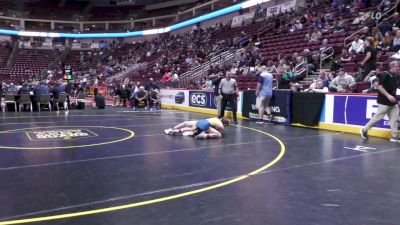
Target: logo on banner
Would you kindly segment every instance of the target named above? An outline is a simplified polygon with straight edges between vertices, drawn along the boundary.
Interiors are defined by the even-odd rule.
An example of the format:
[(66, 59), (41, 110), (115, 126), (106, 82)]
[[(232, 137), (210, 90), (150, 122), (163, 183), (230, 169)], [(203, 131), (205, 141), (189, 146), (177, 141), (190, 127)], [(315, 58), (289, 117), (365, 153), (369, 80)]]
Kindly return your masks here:
[[(366, 109), (366, 117), (367, 119), (371, 119), (374, 115), (375, 114), (377, 113), (378, 109), (378, 105), (376, 100), (367, 100)], [(383, 119), (386, 121), (390, 120), (389, 119), (387, 115), (385, 115)]]
[[(272, 112), (277, 113), (281, 113), (281, 110), (279, 106), (271, 106), (271, 108)], [(258, 108), (256, 104), (251, 104), (252, 111), (253, 110), (257, 110), (257, 112), (259, 108)]]
[(272, 112), (278, 113), (282, 112), (281, 111), (279, 106), (271, 106)]
[(182, 104), (183, 103), (185, 99), (185, 95), (184, 92), (179, 92), (175, 95), (174, 100), (175, 98), (175, 103), (180, 104)]
[(37, 131), (33, 131), (27, 132), (27, 136), (32, 140), (66, 140), (79, 139), (84, 138), (97, 137), (98, 135), (89, 130), (85, 129), (65, 129), (61, 130), (57, 130)]
[(196, 106), (204, 107), (207, 106), (208, 100), (207, 95), (204, 93), (191, 93), (190, 99), (191, 103), (191, 105)]
[(382, 18), (383, 14), (380, 12), (375, 12), (377, 13), (372, 13), (371, 18), (375, 20), (376, 18), (376, 20), (380, 20)]

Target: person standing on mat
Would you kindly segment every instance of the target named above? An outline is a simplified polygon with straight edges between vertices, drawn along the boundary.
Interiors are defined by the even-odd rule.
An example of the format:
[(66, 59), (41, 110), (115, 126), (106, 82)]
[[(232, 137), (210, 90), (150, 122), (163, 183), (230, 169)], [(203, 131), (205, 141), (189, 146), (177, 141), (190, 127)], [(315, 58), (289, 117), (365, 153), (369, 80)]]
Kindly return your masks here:
[(226, 73), (226, 77), (221, 80), (219, 86), (219, 94), (221, 101), (221, 111), (219, 115), (219, 118), (223, 118), (225, 114), (225, 109), (227, 105), (228, 101), (229, 102), (232, 110), (233, 115), (234, 123), (237, 124), (237, 100), (238, 92), (237, 83), (235, 79), (231, 78), (231, 73), (232, 72), (228, 71)]
[(272, 97), (272, 87), (273, 75), (267, 71), (267, 67), (263, 65), (260, 69), (260, 75), (258, 81), (256, 92), (257, 99), (256, 102), (259, 112), (259, 119), (260, 120), (255, 123), (262, 124), (263, 124), (263, 117), (265, 110), (266, 112), (269, 120), (272, 120), (271, 109), (269, 105), (270, 101)]
[(396, 91), (398, 87), (398, 78), (400, 71), (400, 62), (394, 61), (389, 64), (390, 67), (389, 71), (385, 71), (378, 77), (379, 79), (377, 103), (378, 103), (378, 108), (377, 112), (364, 127), (360, 129), (361, 137), (368, 140), (368, 131), (387, 114), (388, 115), (391, 129), (391, 136), (390, 141), (400, 143), (400, 139), (398, 137), (398, 122), (399, 108), (396, 97)]
[(221, 99), (219, 95), (219, 85), (221, 81), (223, 78), (222, 74), (220, 74), (221, 72), (215, 77), (211, 77), (212, 79), (212, 83), (214, 87), (214, 93), (217, 110), (217, 115), (219, 116), (221, 112)]

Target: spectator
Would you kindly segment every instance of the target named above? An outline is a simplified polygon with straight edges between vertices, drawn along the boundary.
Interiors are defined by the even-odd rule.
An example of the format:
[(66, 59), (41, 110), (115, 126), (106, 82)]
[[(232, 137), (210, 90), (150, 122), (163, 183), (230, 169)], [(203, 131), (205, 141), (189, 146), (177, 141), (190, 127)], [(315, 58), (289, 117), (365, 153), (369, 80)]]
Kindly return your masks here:
[(263, 120), (264, 112), (268, 113), (267, 114), (268, 120), (272, 120), (271, 108), (269, 104), (272, 97), (273, 91), (272, 93), (273, 88), (272, 86), (273, 78), (272, 73), (268, 72), (267, 67), (263, 66), (260, 69), (261, 74), (260, 74), (258, 82), (256, 91), (257, 101), (257, 105), (259, 112), (259, 121), (256, 122), (259, 124), (263, 124)]
[(310, 70), (315, 70), (316, 67), (314, 63), (313, 56), (309, 49), (304, 49), (303, 54), (303, 56), (305, 60), (307, 63), (307, 68)]
[(378, 46), (380, 42), (382, 42), (384, 38), (381, 32), (375, 27), (371, 29), (373, 30), (371, 32), (372, 36), (373, 40), (374, 38), (373, 45), (375, 47), (377, 47)]
[(306, 92), (310, 92), (325, 93), (329, 92), (329, 89), (328, 88), (324, 86), (323, 81), (320, 79), (315, 80), (312, 84), (311, 84), (309, 88), (304, 91)]
[(366, 26), (362, 29), (361, 30), (360, 35), (366, 37), (372, 37), (372, 30), (370, 30), (368, 26)]
[(295, 24), (293, 24), (292, 28), (289, 30), (292, 32), (300, 30), (304, 27), (303, 26), (300, 22), (300, 20), (296, 20)]
[(294, 75), (293, 79), (294, 78), (296, 80), (301, 80), (303, 77), (304, 73), (307, 73), (310, 68), (309, 69), (309, 64), (305, 61), (303, 56), (299, 56), (297, 59), (297, 63), (293, 69), (292, 71)]
[(103, 92), (101, 91), (99, 91), (97, 95), (95, 97), (95, 104), (96, 108), (101, 109), (105, 109), (106, 104), (105, 101), (105, 97), (103, 96)]
[(309, 41), (311, 40), (311, 37), (313, 33), (311, 29), (309, 29), (304, 39), (304, 40)]
[(133, 110), (137, 110), (142, 103), (146, 110), (147, 109), (148, 101), (148, 94), (145, 90), (143, 86), (140, 86), (137, 92), (134, 93), (131, 99), (131, 101), (134, 103)]
[(161, 89), (160, 88), (155, 82), (153, 78), (149, 78), (149, 82), (146, 86), (145, 90), (148, 91), (151, 89), (157, 90)]
[(332, 28), (333, 32), (336, 33), (345, 31), (344, 27), (340, 21), (339, 20), (335, 20), (333, 25)]
[(376, 49), (373, 45), (374, 40), (372, 37), (368, 37), (364, 42), (365, 46), (365, 50), (364, 50), (366, 54), (365, 58), (361, 61), (360, 65), (363, 66), (364, 66), (364, 77), (368, 75), (369, 74), (371, 70), (375, 70), (376, 68), (377, 53)]
[[(329, 74), (329, 73), (324, 70), (320, 70), (318, 77), (317, 81), (318, 80), (321, 80), (322, 82), (324, 87), (329, 87), (329, 84), (331, 81)], [(316, 80), (314, 80), (314, 83), (316, 83)]]
[(398, 12), (395, 12), (392, 17), (390, 21), (392, 29), (393, 30), (395, 28), (400, 28), (400, 17)]
[(230, 105), (231, 106), (234, 120), (234, 123), (237, 124), (237, 113), (236, 115), (237, 107), (237, 100), (238, 90), (236, 80), (231, 78), (231, 76), (230, 72), (226, 72), (226, 78), (222, 79), (219, 85), (219, 95), (221, 99), (221, 112), (219, 116), (219, 118), (223, 118), (225, 115), (225, 109), (227, 105), (228, 101)]
[(352, 55), (344, 48), (343, 47), (342, 52), (340, 58), (340, 62), (343, 63), (350, 62), (352, 59)]
[(169, 81), (174, 82), (180, 81), (179, 80), (179, 76), (177, 72), (174, 72), (172, 77), (171, 77)]
[(267, 64), (267, 65), (266, 69), (268, 73), (277, 73), (277, 69), (275, 65), (274, 65), (272, 60), (269, 60)]
[(379, 91), (378, 87), (379, 85), (379, 80), (380, 79), (376, 78), (372, 80), (371, 83), (371, 87), (368, 89), (362, 91), (362, 93), (378, 93)]
[(364, 23), (364, 21), (366, 21), (370, 16), (370, 14), (368, 13), (363, 12), (359, 12), (358, 15), (359, 16), (355, 18), (352, 23), (354, 25), (360, 25)]
[(393, 38), (391, 32), (387, 32), (386, 31), (385, 36), (382, 41), (378, 44), (377, 49), (378, 50), (384, 52), (388, 52), (392, 48), (393, 42)]
[(46, 84), (46, 81), (44, 80), (42, 81), (41, 81), (39, 86), (38, 86), (34, 89), (35, 101), (36, 103), (39, 102), (40, 96), (41, 95), (45, 94), (49, 94), (50, 93), (50, 89), (49, 88)]
[(120, 96), (124, 107), (128, 107), (127, 105), (127, 101), (131, 95), (132, 91), (132, 87), (129, 86), (129, 82), (128, 84), (124, 84), (120, 87), (122, 88), (121, 91), (121, 96)]
[(203, 81), (202, 90), (212, 90), (212, 81), (207, 77), (205, 77)]
[(150, 110), (159, 109), (160, 107), (160, 93), (156, 90), (151, 88), (149, 92), (149, 104)]
[(325, 24), (323, 20), (322, 19), (318, 19), (314, 24), (314, 25), (316, 28), (317, 29), (324, 30), (325, 28)]
[(364, 52), (364, 44), (363, 40), (360, 39), (358, 35), (355, 35), (355, 39), (354, 40), (351, 44), (351, 46), (348, 51), (350, 52), (348, 53), (359, 54), (360, 54)]
[(298, 62), (298, 60), (299, 54), (296, 52), (295, 51), (292, 55), (292, 57), (290, 61), (289, 60), (289, 65), (291, 66), (295, 66)]
[(358, 9), (362, 9), (366, 7), (365, 2), (364, 4), (363, 0), (357, 0), (355, 3), (355, 7)]
[(85, 97), (86, 99), (86, 93), (84, 88), (82, 87), (81, 86), (78, 90), (77, 97), (77, 109), (85, 109), (86, 102)]
[[(123, 90), (121, 85), (119, 84), (114, 88), (113, 95), (113, 106), (121, 106), (122, 104), (122, 96), (121, 98)], [(119, 101), (118, 105), (116, 104), (117, 100)]]
[(280, 58), (279, 63), (277, 67), (277, 72), (280, 73), (285, 73), (289, 71), (290, 69), (290, 65), (289, 67), (286, 63), (286, 60), (285, 59), (281, 59)]
[(353, 77), (344, 72), (343, 69), (340, 69), (338, 73), (338, 76), (332, 80), (329, 86), (332, 91), (340, 92), (343, 93), (347, 93), (351, 92), (352, 89), (356, 83)]
[(7, 88), (6, 90), (8, 90), (5, 92), (10, 93), (17, 93), (18, 91), (18, 89), (16, 85), (13, 84), (15, 83), (10, 83), (10, 84)]
[(309, 42), (314, 43), (319, 43), (319, 42), (322, 37), (322, 33), (317, 29), (319, 28), (314, 28), (314, 31), (311, 36)]
[(165, 74), (161, 79), (160, 81), (163, 82), (168, 82), (172, 77), (172, 73), (170, 72), (166, 73)]
[(57, 82), (56, 87), (55, 86), (52, 90), (53, 97), (54, 99), (58, 99), (61, 92), (62, 93), (64, 92), (65, 94), (65, 88), (62, 84), (61, 82)]
[(392, 32), (392, 25), (388, 20), (387, 18), (384, 18), (382, 22), (378, 27), (378, 28), (382, 34), (386, 34), (388, 32)]
[(379, 4), (377, 8), (379, 9), (382, 14), (386, 13), (389, 9), (390, 11), (391, 5), (391, 4), (390, 0), (382, 0), (380, 4)]
[(399, 30), (395, 32), (397, 33), (396, 34), (393, 40), (393, 45), (391, 50), (396, 52), (400, 50), (400, 30)]
[(371, 81), (377, 78), (379, 78), (379, 77), (382, 73), (381, 69), (379, 68), (375, 69), (377, 70), (373, 70), (364, 78), (363, 82), (373, 82)]
[(30, 94), (31, 90), (31, 88), (29, 87), (27, 82), (24, 82), (22, 86), (18, 91), (18, 95), (25, 94)]

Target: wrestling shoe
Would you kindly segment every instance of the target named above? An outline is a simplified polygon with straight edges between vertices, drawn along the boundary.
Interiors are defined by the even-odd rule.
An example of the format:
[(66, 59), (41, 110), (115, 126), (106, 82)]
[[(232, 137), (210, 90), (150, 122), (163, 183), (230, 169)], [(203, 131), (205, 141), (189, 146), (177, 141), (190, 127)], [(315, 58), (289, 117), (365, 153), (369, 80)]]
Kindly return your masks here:
[(360, 134), (363, 139), (368, 139), (368, 131), (364, 131), (362, 127), (360, 130)]
[(256, 123), (257, 124), (263, 125), (264, 123), (264, 121), (262, 120), (257, 120)]
[(182, 135), (183, 136), (193, 136), (194, 133), (191, 131), (185, 131), (187, 132), (183, 132)]
[(201, 133), (195, 136), (195, 139), (206, 139), (207, 138), (207, 134), (203, 132), (204, 133)]
[(164, 131), (166, 135), (170, 135), (172, 133), (172, 129), (168, 129), (164, 130)]
[(389, 142), (400, 143), (400, 139), (397, 137), (393, 137), (389, 140), (391, 141)]

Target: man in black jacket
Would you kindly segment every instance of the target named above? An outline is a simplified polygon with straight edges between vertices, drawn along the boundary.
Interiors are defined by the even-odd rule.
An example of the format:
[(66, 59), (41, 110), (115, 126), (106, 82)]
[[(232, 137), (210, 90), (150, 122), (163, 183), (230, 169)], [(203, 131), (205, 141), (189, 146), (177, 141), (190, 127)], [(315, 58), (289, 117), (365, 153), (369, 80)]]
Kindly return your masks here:
[(149, 82), (146, 86), (145, 89), (148, 93), (150, 90), (150, 89), (157, 90), (158, 90), (161, 88), (155, 83), (153, 78), (151, 78), (150, 77)]

